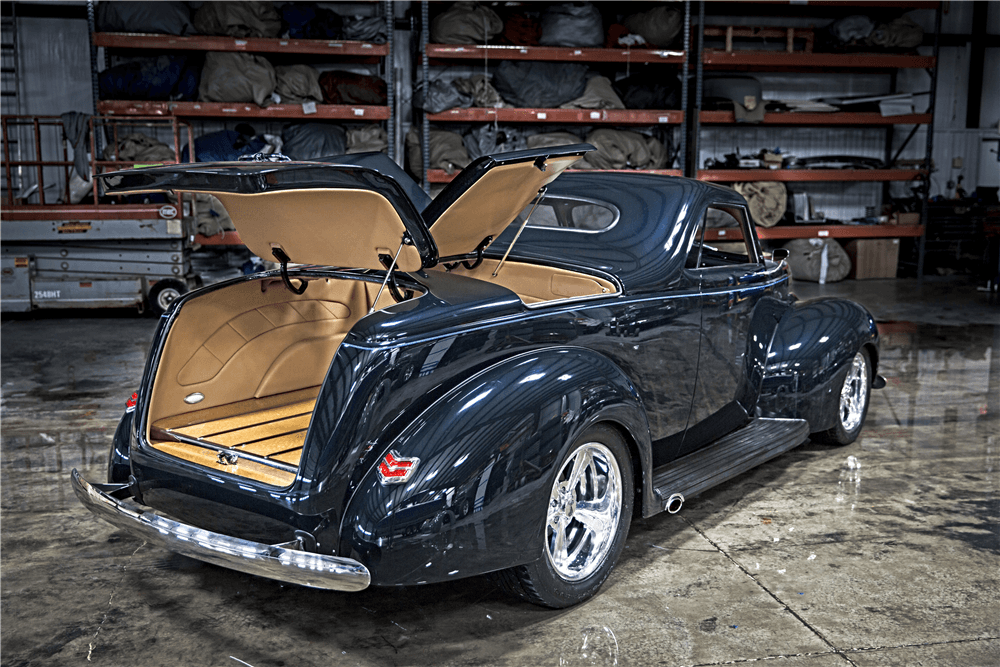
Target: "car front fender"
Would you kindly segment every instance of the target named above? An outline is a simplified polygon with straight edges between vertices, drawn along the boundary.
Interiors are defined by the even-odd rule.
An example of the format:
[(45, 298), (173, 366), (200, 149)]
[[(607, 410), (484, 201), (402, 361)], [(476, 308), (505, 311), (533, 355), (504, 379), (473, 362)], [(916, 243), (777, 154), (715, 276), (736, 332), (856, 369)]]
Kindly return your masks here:
[(761, 391), (757, 404), (757, 416), (807, 419), (812, 433), (828, 429), (834, 425), (840, 387), (850, 362), (859, 350), (866, 348), (871, 356), (873, 384), (877, 375), (878, 353), (878, 331), (873, 316), (862, 306), (850, 301), (832, 298), (795, 303), (785, 314), (779, 323), (767, 355)]
[(640, 397), (624, 373), (606, 357), (584, 348), (562, 347), (530, 351), (506, 359), (468, 378), (426, 409), (384, 449), (398, 459), (415, 460), (413, 476), (401, 483), (382, 483), (375, 465), (367, 474), (348, 504), (341, 530), (341, 555), (351, 554), (370, 568), (374, 585), (427, 583), (487, 572), (530, 562), (539, 557), (554, 469), (569, 445), (593, 423), (609, 422), (619, 429), (635, 454), (634, 470), (643, 472), (642, 484), (649, 488), (650, 448), (648, 424)]

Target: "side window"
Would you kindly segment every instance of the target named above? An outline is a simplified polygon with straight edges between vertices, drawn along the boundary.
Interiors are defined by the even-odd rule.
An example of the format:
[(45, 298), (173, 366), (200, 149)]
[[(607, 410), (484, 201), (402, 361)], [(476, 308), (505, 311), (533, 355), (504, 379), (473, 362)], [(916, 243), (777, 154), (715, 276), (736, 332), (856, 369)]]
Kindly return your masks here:
[[(689, 252), (686, 264), (687, 268), (703, 268), (752, 263), (758, 261), (754, 245), (747, 239), (748, 228), (745, 211), (740, 207), (720, 205), (713, 205), (708, 207), (699, 227), (695, 240)], [(706, 240), (706, 230), (717, 230), (710, 240)]]

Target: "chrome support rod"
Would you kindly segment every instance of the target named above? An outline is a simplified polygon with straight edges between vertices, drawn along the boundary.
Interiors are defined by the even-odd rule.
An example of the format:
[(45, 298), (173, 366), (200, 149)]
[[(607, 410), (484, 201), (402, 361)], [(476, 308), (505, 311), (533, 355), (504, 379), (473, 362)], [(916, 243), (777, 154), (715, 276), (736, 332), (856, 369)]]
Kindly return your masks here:
[(385, 279), (384, 279), (368, 313), (369, 315), (373, 313), (377, 302), (384, 290), (389, 280), (394, 269), (399, 255), (406, 241), (406, 236), (404, 235), (392, 261), (388, 269), (387, 268)]
[(534, 211), (541, 202), (545, 195), (548, 187), (542, 187), (538, 192), (535, 202), (525, 219), (522, 223), (518, 231), (498, 265), (492, 274), (492, 277), (496, 277), (504, 264), (508, 256), (531, 217)]

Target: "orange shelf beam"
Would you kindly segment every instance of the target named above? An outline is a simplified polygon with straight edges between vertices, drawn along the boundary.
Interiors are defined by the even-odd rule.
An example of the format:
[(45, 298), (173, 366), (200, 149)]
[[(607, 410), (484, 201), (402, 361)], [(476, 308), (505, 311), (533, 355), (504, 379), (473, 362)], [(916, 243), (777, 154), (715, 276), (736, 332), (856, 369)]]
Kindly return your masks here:
[(775, 67), (799, 69), (808, 68), (853, 69), (923, 69), (935, 67), (935, 58), (931, 56), (885, 54), (881, 53), (806, 53), (800, 52), (790, 53), (779, 51), (739, 51), (727, 52), (723, 50), (708, 49), (703, 52), (703, 62), (705, 66), (716, 68), (728, 68), (745, 66), (764, 67)]
[[(61, 221), (155, 219), (160, 218), (160, 210), (168, 205), (160, 204), (91, 205), (29, 205), (9, 207), (3, 206), (2, 217), (6, 220), (31, 221)], [(176, 210), (176, 206), (170, 206)]]
[(386, 106), (345, 105), (331, 105), (315, 104), (316, 113), (305, 113), (301, 104), (274, 104), (263, 108), (251, 103), (180, 102), (101, 100), (97, 105), (99, 114), (112, 115), (142, 115), (188, 117), (280, 118), (313, 120), (322, 119), (365, 120), (387, 120), (390, 116), (390, 109)]
[[(912, 114), (896, 116), (883, 116), (877, 112), (841, 112), (819, 113), (774, 112), (766, 113), (761, 124), (780, 125), (910, 125), (930, 123), (931, 114)], [(735, 114), (731, 111), (701, 111), (699, 117), (701, 124), (736, 124)], [(749, 127), (755, 124), (741, 123)]]
[(375, 57), (386, 57), (389, 52), (388, 45), (353, 41), (265, 38), (237, 38), (225, 36), (181, 36), (140, 33), (107, 33), (95, 32), (93, 36), (94, 45), (102, 47), (116, 48), (174, 50), (224, 51), (233, 52), (311, 54)]
[(676, 110), (630, 110), (608, 109), (597, 110), (583, 109), (513, 108), (473, 108), (452, 109), (436, 114), (428, 114), (427, 119), (433, 122), (492, 122), (496, 120), (502, 122), (580, 123), (589, 124), (636, 125), (679, 124), (683, 121), (683, 112)]
[[(923, 235), (924, 225), (806, 225), (794, 226), (781, 226), (769, 228), (757, 228), (757, 234), (760, 239), (843, 238), (886, 238), (919, 237)], [(723, 241), (742, 239), (742, 232), (737, 228), (725, 228), (721, 229), (707, 229), (705, 233), (706, 240)]]
[[(568, 173), (584, 173), (591, 172), (614, 173), (639, 173), (672, 176), (683, 176), (682, 171), (677, 169), (645, 169), (641, 170), (637, 169), (609, 170), (574, 170), (571, 168)], [(455, 179), (460, 172), (459, 170), (449, 175), (445, 170), (439, 169), (431, 169), (427, 171), (428, 177), (428, 182), (435, 183), (447, 183)]]
[(428, 44), (426, 48), (428, 58), (445, 59), (462, 59), (531, 60), (573, 62), (671, 63), (680, 64), (684, 62), (684, 52), (664, 49), (609, 49), (603, 48), (535, 46), (479, 45)]
[(711, 170), (699, 170), (697, 176), (698, 180), (710, 182), (739, 182), (762, 181), (800, 182), (825, 182), (840, 181), (863, 182), (908, 181), (920, 177), (924, 173), (920, 170), (885, 169), (715, 169)]

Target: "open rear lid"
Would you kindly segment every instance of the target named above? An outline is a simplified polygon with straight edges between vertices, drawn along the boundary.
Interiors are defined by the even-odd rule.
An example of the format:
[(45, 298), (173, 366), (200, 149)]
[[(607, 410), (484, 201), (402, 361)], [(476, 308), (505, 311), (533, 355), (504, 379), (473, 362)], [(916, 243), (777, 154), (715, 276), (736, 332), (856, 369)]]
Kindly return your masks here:
[(595, 147), (588, 144), (575, 144), (483, 156), (464, 169), (422, 212), (437, 248), (438, 259), (468, 254), (485, 247), (497, 237), (536, 196), (541, 188), (554, 180), (559, 174)]
[(246, 247), (261, 258), (297, 263), (356, 268), (382, 269), (380, 255), (397, 256), (397, 269), (410, 272), (436, 263), (438, 258), (473, 253), (488, 239), (496, 238), (543, 187), (593, 147), (586, 144), (484, 156), (468, 167), (421, 214), (396, 180), (369, 167), (313, 162), (282, 163), (254, 162), (171, 165), (116, 172), (97, 176), (110, 194), (172, 191), (209, 193), (221, 200)]

